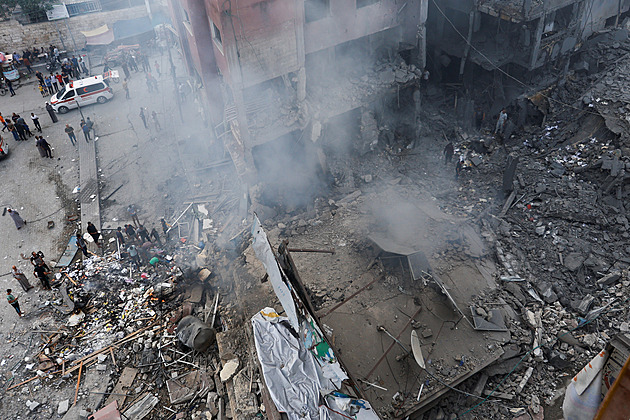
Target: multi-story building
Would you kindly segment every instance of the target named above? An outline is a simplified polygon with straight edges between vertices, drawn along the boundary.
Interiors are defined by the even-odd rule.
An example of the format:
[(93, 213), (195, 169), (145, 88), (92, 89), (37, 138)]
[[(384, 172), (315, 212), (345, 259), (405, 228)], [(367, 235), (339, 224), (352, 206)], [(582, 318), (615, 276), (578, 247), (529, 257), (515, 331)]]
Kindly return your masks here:
[(378, 88), (386, 88), (397, 82), (406, 81), (419, 76), (424, 65), (426, 38), (424, 27), (428, 0), (243, 0), (239, 2), (231, 0), (169, 0), (170, 10), (190, 72), (197, 75), (203, 84), (211, 118), (217, 128), (217, 135), (223, 138), (241, 175), (255, 173), (255, 147), (293, 133), (301, 137), (305, 133), (315, 144), (322, 127), (328, 119), (364, 105), (375, 98), (376, 89), (356, 89), (357, 82), (367, 84), (379, 75), (371, 70), (380, 57), (393, 55), (406, 50), (408, 64), (414, 64), (415, 73), (407, 72), (395, 79), (393, 67), (383, 70), (389, 75), (379, 78)]

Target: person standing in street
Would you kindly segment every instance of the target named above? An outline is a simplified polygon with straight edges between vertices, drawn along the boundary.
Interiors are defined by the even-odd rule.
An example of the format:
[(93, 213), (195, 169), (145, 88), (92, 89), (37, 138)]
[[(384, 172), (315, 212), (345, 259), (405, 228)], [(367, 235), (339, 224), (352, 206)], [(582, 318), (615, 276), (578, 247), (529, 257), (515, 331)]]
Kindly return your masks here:
[(35, 75), (39, 81), (41, 85), (44, 85), (44, 79), (42, 73), (40, 71), (36, 71)]
[(16, 124), (22, 126), (26, 135), (31, 136), (33, 136), (33, 134), (30, 130), (30, 128), (24, 119), (20, 116), (18, 116), (18, 120), (17, 118)]
[(91, 140), (89, 127), (85, 121), (83, 120), (81, 120), (81, 128), (85, 137), (86, 142), (89, 143), (90, 139)]
[(161, 218), (160, 221), (163, 232), (166, 238), (166, 242), (170, 241), (169, 240), (169, 230), (171, 226), (166, 222), (164, 218)]
[(7, 123), (1, 113), (0, 114), (0, 121), (3, 125), (3, 127), (1, 131), (3, 131), (8, 128), (7, 125)]
[(77, 246), (83, 253), (85, 257), (89, 257), (88, 249), (87, 248), (87, 244), (83, 238), (81, 234), (81, 232), (77, 232), (76, 236), (76, 240), (75, 242)]
[(127, 211), (131, 217), (132, 218), (132, 222), (137, 226), (141, 226), (141, 224), (138, 218), (137, 213), (137, 209), (135, 205), (133, 204), (132, 204), (127, 207)]
[(123, 81), (122, 86), (125, 92), (126, 98), (126, 99), (130, 99), (129, 89), (127, 81), (127, 79), (126, 77)]
[(55, 93), (59, 92), (59, 81), (55, 75), (51, 73), (50, 76), (52, 87), (53, 88)]
[(19, 230), (26, 225), (27, 222), (23, 220), (19, 213), (15, 210), (10, 208), (7, 211), (13, 220), (15, 224), (17, 229)]
[(12, 273), (13, 277), (17, 280), (25, 292), (27, 292), (33, 287), (29, 282), (27, 278), (23, 272), (14, 265), (13, 267), (12, 265)]
[(156, 129), (159, 131), (161, 131), (161, 126), (160, 126), (157, 114), (155, 111), (152, 111), (152, 118), (154, 122), (155, 126), (156, 124)]
[(76, 136), (74, 132), (74, 128), (68, 124), (66, 124), (65, 132), (66, 132), (71, 141), (72, 145), (76, 147), (76, 140), (77, 142)]
[(101, 234), (97, 229), (95, 225), (91, 222), (88, 222), (87, 229), (87, 231), (92, 237), (97, 246), (100, 248), (101, 246), (99, 242), (99, 238)]
[(13, 88), (13, 84), (12, 83), (9, 79), (5, 78), (6, 85), (9, 90), (11, 94), (10, 96), (16, 96), (16, 94)]
[(55, 74), (55, 78), (58, 84), (58, 85), (63, 87), (64, 85), (63, 79), (61, 75), (57, 72)]
[(140, 113), (139, 115), (141, 119), (142, 120), (146, 130), (148, 127), (145, 114), (144, 113), (144, 108), (142, 107), (140, 107)]
[(53, 91), (51, 76), (47, 76), (45, 79), (45, 85), (47, 90), (50, 95), (54, 94), (54, 89)]
[(43, 149), (44, 155), (43, 157), (53, 158), (52, 154), (52, 150), (49, 143), (42, 137), (44, 136), (39, 136), (39, 137), (36, 143), (39, 148), (40, 146), (42, 151)]
[(46, 109), (48, 113), (51, 118), (52, 122), (54, 123), (58, 122), (58, 119), (52, 106), (47, 102), (46, 103)]
[(7, 123), (7, 127), (9, 131), (13, 136), (15, 140), (16, 141), (20, 141), (18, 131), (13, 123), (9, 120)]
[(22, 317), (25, 315), (21, 312), (18, 300), (18, 298), (12, 295), (12, 291), (11, 289), (7, 289), (7, 299), (8, 303), (12, 305), (16, 311), (18, 315), (18, 316)]
[(121, 65), (122, 68), (125, 75), (125, 81), (129, 79), (130, 79), (130, 73), (126, 62), (123, 62)]
[(35, 267), (33, 273), (40, 281), (41, 285), (44, 290), (50, 290), (51, 287), (48, 276), (51, 272), (47, 265), (40, 261)]
[(33, 113), (31, 113), (31, 118), (36, 129), (41, 133), (42, 131), (41, 125), (39, 121), (39, 117)]
[(88, 132), (92, 132), (92, 133), (96, 139), (96, 134), (94, 128), (94, 122), (89, 118), (91, 117), (87, 117), (86, 120), (86, 124), (88, 128)]

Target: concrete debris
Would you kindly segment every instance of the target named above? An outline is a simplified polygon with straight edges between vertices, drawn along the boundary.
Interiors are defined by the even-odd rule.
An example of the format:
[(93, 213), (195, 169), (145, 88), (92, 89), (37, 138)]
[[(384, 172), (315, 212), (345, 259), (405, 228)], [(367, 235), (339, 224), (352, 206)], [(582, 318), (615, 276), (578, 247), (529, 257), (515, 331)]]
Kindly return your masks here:
[(238, 370), (240, 366), (240, 362), (238, 358), (233, 358), (235, 359), (228, 360), (223, 367), (220, 373), (221, 382), (225, 382), (231, 379), (235, 375)]
[(58, 405), (57, 414), (61, 416), (62, 415), (63, 415), (67, 412), (69, 408), (70, 402), (67, 398), (66, 400), (60, 401)]

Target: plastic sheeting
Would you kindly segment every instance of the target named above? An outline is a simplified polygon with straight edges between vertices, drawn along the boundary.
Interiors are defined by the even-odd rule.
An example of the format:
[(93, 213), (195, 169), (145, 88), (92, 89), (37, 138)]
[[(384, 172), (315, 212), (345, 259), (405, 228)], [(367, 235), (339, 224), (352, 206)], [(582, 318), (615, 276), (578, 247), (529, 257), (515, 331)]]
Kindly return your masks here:
[(294, 335), (289, 330), (287, 318), (278, 316), (272, 308), (266, 308), (252, 317), (252, 323), (257, 353), (270, 394), (278, 410), (286, 413), (290, 420), (297, 419), (311, 420), (320, 419), (319, 408), (321, 386), (315, 360)]
[(602, 399), (601, 393), (603, 369), (609, 354), (603, 349), (573, 378), (566, 390), (562, 408), (565, 420), (592, 420), (596, 414)]
[(284, 310), (288, 316), (292, 327), (297, 332), (299, 329), (299, 322), (297, 316), (296, 308), (289, 287), (284, 281), (278, 265), (266, 235), (257, 216), (258, 215), (254, 215), (254, 222), (252, 228), (253, 241), (252, 246), (257, 258), (262, 262), (268, 274), (270, 282)]
[[(255, 344), (265, 380), (272, 399), (278, 410), (285, 413), (290, 420), (341, 420), (349, 418), (360, 420), (378, 420), (379, 418), (367, 401), (350, 397), (330, 389), (333, 384), (339, 389), (342, 380), (347, 379), (346, 375), (330, 349), (323, 358), (318, 358), (305, 347), (304, 343), (292, 334), (287, 317), (281, 317), (271, 308), (265, 308), (252, 318)], [(302, 326), (301, 337), (312, 335), (306, 332), (313, 327), (305, 322)]]

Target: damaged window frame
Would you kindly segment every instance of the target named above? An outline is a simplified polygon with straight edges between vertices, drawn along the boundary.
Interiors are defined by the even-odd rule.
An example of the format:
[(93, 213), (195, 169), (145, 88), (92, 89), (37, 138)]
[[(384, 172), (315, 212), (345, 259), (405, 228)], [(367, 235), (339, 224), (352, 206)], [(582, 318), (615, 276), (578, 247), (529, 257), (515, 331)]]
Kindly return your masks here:
[(221, 53), (224, 54), (222, 42), (222, 37), (220, 29), (216, 25), (213, 20), (209, 19), (210, 26), (212, 39), (214, 43)]

